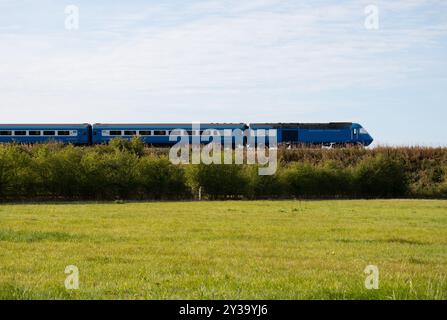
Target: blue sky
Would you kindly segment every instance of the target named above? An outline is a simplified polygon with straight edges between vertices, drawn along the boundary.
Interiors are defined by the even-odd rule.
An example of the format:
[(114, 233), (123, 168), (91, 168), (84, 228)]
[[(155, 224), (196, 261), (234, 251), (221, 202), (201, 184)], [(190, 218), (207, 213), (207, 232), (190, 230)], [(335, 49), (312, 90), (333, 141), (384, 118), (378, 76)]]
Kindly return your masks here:
[[(230, 0), (226, 1), (120, 1), (0, 0), (0, 122), (150, 122), (308, 122), (353, 121), (363, 124), (380, 144), (401, 145), (447, 145), (447, 0), (333, 1)], [(373, 4), (379, 9), (379, 30), (365, 29), (365, 6)], [(79, 9), (79, 30), (65, 29), (66, 5), (76, 5)]]

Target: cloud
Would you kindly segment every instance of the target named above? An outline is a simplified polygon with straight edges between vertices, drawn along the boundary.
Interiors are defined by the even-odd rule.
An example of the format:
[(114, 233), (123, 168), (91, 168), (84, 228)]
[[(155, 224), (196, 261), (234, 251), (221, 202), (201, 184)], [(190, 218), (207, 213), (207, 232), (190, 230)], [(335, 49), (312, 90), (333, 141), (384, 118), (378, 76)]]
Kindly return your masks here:
[[(303, 2), (273, 0), (233, 1), (205, 1), (181, 4), (177, 7), (166, 5), (142, 5), (137, 8), (111, 8), (102, 12), (86, 3), (81, 5), (81, 29), (77, 32), (65, 31), (61, 20), (60, 29), (50, 28), (45, 32), (24, 32), (19, 29), (0, 28), (0, 89), (2, 108), (15, 108), (11, 118), (30, 114), (35, 118), (35, 109), (46, 110), (56, 118), (74, 119), (75, 115), (59, 111), (60, 105), (69, 106), (65, 110), (78, 110), (79, 117), (90, 118), (93, 112), (99, 119), (101, 114), (110, 119), (122, 117), (121, 108), (125, 108), (128, 118), (136, 118), (160, 105), (162, 117), (190, 117), (192, 109), (198, 112), (206, 105), (209, 109), (207, 116), (240, 112), (268, 114), (273, 104), (282, 115), (316, 112), (320, 105), (305, 100), (298, 105), (294, 100), (297, 94), (314, 95), (333, 90), (351, 90), (388, 87), (409, 78), (415, 77), (440, 67), (420, 49), (437, 46), (447, 33), (447, 19), (432, 7), (446, 8), (440, 1), (378, 1), (381, 14), (381, 28), (375, 32), (363, 28), (365, 2), (345, 1), (341, 5), (329, 1)], [(433, 18), (428, 23), (417, 20), (421, 10)], [(246, 110), (246, 104), (256, 104)]]

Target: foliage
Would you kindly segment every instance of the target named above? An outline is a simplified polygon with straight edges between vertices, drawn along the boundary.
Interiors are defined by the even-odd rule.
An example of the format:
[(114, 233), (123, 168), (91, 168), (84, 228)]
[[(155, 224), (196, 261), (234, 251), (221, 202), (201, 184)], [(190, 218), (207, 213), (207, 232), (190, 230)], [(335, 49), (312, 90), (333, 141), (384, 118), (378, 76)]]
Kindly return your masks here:
[(53, 143), (31, 145), (5, 144), (0, 145), (0, 200), (92, 199), (103, 200), (130, 199), (190, 199), (197, 195), (200, 189), (203, 198), (215, 199), (244, 198), (250, 199), (281, 198), (394, 198), (400, 197), (447, 198), (447, 148), (396, 148), (380, 147), (372, 149), (278, 149), (279, 161), (277, 173), (271, 176), (259, 176), (257, 165), (237, 165), (233, 164), (217, 165), (173, 165), (167, 157), (168, 149), (145, 147), (141, 140), (135, 138), (129, 141), (115, 139), (108, 145), (99, 145), (83, 147)]

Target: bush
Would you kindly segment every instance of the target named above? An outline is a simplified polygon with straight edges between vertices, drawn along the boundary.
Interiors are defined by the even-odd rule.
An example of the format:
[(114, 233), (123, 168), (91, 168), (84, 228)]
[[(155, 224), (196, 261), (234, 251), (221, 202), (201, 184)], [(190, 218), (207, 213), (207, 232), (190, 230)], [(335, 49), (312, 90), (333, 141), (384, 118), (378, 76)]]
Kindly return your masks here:
[(251, 166), (246, 166), (245, 173), (247, 181), (246, 191), (246, 195), (252, 199), (267, 198), (276, 198), (283, 197), (284, 193), (284, 187), (280, 178), (281, 167), (277, 169), (279, 170), (273, 175), (259, 175), (258, 171), (259, 167), (255, 165), (249, 165)]
[(167, 157), (167, 149), (147, 149), (139, 139), (130, 140), (114, 140), (108, 145), (98, 145), (87, 147), (77, 147), (55, 143), (31, 145), (0, 144), (0, 200), (49, 199), (189, 199), (201, 188), (203, 196), (211, 199), (246, 198), (250, 199), (299, 197), (314, 198), (360, 197), (373, 198), (404, 197), (428, 197), (447, 198), (447, 148), (411, 148), (339, 149), (324, 150), (320, 149), (307, 149), (279, 150), (280, 160), (277, 173), (271, 176), (259, 176), (257, 165), (172, 165)]
[(20, 196), (32, 192), (31, 186), (35, 180), (32, 174), (31, 165), (31, 155), (26, 149), (18, 145), (0, 145), (0, 197)]
[(62, 147), (62, 145), (54, 144), (39, 145), (35, 148), (31, 164), (34, 176), (34, 195), (38, 196), (58, 198), (58, 197), (69, 198), (80, 197), (81, 191), (79, 168), (79, 164), (82, 158), (82, 150), (78, 149), (73, 146)]
[(81, 165), (81, 170), (83, 173), (84, 187), (86, 192), (91, 192), (91, 196), (102, 199), (121, 199), (136, 198), (137, 186), (137, 173), (138, 158), (135, 154), (125, 151), (116, 150), (111, 153), (102, 154), (95, 150), (88, 152), (82, 160)]
[(182, 167), (173, 165), (167, 158), (161, 158), (145, 157), (139, 161), (137, 170), (138, 174), (137, 180), (140, 190), (140, 198), (161, 199), (182, 199), (190, 197), (190, 192), (187, 183), (184, 171)]
[(211, 198), (209, 199), (228, 198), (239, 198), (248, 194), (247, 190), (248, 180), (242, 166), (233, 164), (218, 165), (214, 164), (207, 165), (203, 164), (193, 165), (189, 172), (190, 182), (190, 186), (191, 184), (197, 193), (197, 188), (202, 188), (202, 195)]
[(397, 197), (403, 197), (407, 195), (408, 189), (408, 185), (404, 167), (400, 161), (394, 159), (389, 156), (379, 155), (377, 157), (371, 158), (367, 158), (361, 161), (355, 169), (355, 184), (360, 196), (369, 198), (376, 197), (384, 197), (388, 198)]
[(323, 166), (318, 166), (307, 163), (305, 164), (294, 164), (289, 166), (282, 175), (282, 179), (284, 184), (287, 195), (291, 195), (297, 197), (335, 197), (346, 196), (352, 194), (352, 176), (349, 170), (338, 168), (330, 163)]
[(145, 152), (144, 151), (144, 144), (142, 140), (135, 136), (130, 140), (123, 139), (117, 138), (111, 140), (109, 144), (110, 147), (114, 150), (124, 152), (122, 151), (126, 151), (138, 156), (139, 157), (143, 156)]

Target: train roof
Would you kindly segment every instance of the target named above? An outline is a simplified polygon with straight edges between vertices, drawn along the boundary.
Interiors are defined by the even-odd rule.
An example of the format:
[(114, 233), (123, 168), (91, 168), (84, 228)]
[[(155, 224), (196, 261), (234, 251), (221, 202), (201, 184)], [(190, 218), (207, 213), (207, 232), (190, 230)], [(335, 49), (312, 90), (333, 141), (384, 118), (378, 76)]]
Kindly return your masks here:
[(295, 128), (306, 129), (341, 129), (350, 128), (353, 123), (351, 122), (332, 122), (328, 123), (251, 123), (249, 126), (254, 129), (259, 128), (264, 128), (268, 127), (275, 128), (290, 128), (297, 129)]
[(92, 126), (109, 128), (120, 127), (126, 128), (127, 127), (135, 127), (133, 128), (141, 127), (164, 128), (170, 127), (177, 128), (186, 127), (188, 128), (194, 125), (199, 125), (202, 127), (224, 127), (229, 128), (238, 127), (244, 127), (248, 126), (244, 123), (96, 123)]
[(87, 127), (91, 125), (87, 123), (77, 124), (73, 124), (75, 123), (70, 124), (64, 123), (66, 124), (58, 123), (51, 123), (45, 124), (39, 123), (41, 124), (0, 124), (0, 127), (14, 127), (23, 128), (34, 127), (38, 128), (65, 127)]

